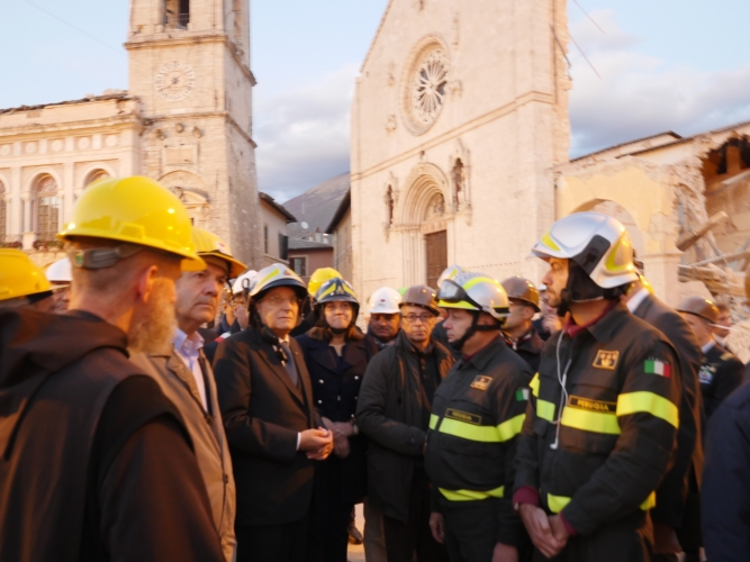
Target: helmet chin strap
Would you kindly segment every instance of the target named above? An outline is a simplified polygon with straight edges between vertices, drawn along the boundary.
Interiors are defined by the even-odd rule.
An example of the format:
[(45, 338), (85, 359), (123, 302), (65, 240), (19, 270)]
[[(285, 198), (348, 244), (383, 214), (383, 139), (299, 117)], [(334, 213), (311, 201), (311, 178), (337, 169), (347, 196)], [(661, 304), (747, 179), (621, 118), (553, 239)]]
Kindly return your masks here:
[(630, 283), (625, 285), (609, 289), (605, 289), (598, 286), (584, 270), (577, 264), (569, 259), (569, 274), (565, 288), (561, 291), (560, 304), (557, 308), (558, 315), (562, 317), (570, 310), (570, 305), (574, 303), (589, 302), (599, 300), (612, 300), (627, 292), (630, 287)]
[(454, 342), (449, 342), (449, 344), (455, 351), (461, 351), (465, 344), (475, 333), (480, 332), (498, 331), (501, 330), (501, 324), (497, 323), (493, 325), (480, 325), (479, 323), (480, 311), (472, 311), (473, 317), (472, 323), (471, 325), (460, 339)]

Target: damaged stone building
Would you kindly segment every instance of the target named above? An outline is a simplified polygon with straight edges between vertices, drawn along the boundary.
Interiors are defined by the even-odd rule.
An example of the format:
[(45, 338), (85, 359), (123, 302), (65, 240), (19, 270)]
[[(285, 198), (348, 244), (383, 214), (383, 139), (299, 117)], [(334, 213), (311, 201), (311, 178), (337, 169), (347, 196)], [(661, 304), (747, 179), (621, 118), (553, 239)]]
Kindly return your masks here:
[(76, 199), (91, 182), (99, 178), (144, 175), (152, 177), (173, 191), (185, 204), (195, 225), (214, 231), (228, 243), (236, 255), (257, 268), (263, 265), (261, 221), (255, 169), (251, 93), (255, 80), (250, 68), (249, 0), (130, 0), (130, 24), (126, 45), (129, 58), (129, 89), (67, 102), (0, 110), (0, 244), (26, 249), (44, 266), (56, 257), (57, 243), (54, 237), (68, 217)]
[[(741, 308), (745, 301), (744, 272), (750, 261), (750, 121), (684, 138), (669, 132), (630, 142), (578, 158), (555, 168), (556, 216), (560, 217), (576, 211), (595, 210), (615, 216), (628, 228), (638, 255), (657, 294), (670, 304), (675, 305), (686, 296), (701, 295), (725, 301), (732, 306), (734, 320), (744, 318)], [(730, 336), (736, 340), (750, 340), (743, 325)], [(732, 349), (748, 349), (747, 345), (739, 344)]]

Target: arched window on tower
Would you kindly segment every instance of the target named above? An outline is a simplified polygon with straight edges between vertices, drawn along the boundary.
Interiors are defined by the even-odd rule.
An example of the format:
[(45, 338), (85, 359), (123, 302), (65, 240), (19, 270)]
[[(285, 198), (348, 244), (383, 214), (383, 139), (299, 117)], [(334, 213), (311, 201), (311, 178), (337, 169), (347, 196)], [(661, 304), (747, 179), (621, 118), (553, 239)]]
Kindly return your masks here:
[(165, 0), (165, 25), (178, 28), (186, 28), (190, 20), (190, 4), (189, 0)]
[(7, 208), (6, 201), (5, 197), (6, 193), (5, 187), (2, 181), (0, 181), (0, 242), (6, 242), (7, 220)]
[(106, 179), (110, 177), (109, 173), (102, 169), (96, 169), (89, 173), (86, 177), (84, 184), (84, 188), (87, 187), (94, 182), (102, 179)]
[(386, 225), (389, 229), (393, 225), (394, 207), (393, 191), (392, 186), (388, 185), (386, 192), (385, 202), (386, 204), (386, 219), (387, 217)]
[(464, 165), (460, 158), (457, 158), (453, 167), (452, 172), (454, 188), (453, 199), (454, 208), (458, 211), (462, 196), (462, 191), (464, 188)]
[(59, 223), (60, 201), (58, 198), (58, 188), (56, 180), (51, 175), (42, 175), (35, 181), (33, 191), (35, 195), (34, 202), (34, 214), (37, 240), (44, 241), (50, 241), (55, 240), (55, 236), (59, 231)]

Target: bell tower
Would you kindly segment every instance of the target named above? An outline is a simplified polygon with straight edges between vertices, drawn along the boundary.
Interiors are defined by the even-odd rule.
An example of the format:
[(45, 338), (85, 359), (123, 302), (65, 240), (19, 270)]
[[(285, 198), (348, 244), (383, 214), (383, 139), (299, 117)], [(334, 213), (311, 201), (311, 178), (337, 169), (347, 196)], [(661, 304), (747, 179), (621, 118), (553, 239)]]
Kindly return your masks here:
[(236, 256), (257, 269), (261, 264), (261, 225), (252, 134), (252, 87), (256, 84), (250, 68), (249, 0), (130, 0), (130, 25), (126, 47), (129, 53), (129, 93), (138, 98), (143, 124), (141, 135), (141, 171), (175, 192), (184, 202), (195, 224), (214, 232), (226, 241)]

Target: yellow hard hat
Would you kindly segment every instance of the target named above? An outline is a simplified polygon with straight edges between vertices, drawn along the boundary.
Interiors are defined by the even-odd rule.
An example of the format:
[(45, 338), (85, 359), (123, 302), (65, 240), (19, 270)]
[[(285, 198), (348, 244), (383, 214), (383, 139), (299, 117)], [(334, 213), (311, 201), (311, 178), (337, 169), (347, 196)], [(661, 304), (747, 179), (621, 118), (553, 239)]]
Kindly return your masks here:
[(311, 276), (308, 283), (308, 293), (312, 296), (314, 296), (320, 288), (323, 283), (336, 277), (343, 278), (343, 276), (336, 270), (330, 267), (316, 269)]
[(246, 265), (234, 258), (229, 248), (218, 236), (211, 232), (201, 228), (193, 227), (192, 232), (192, 238), (198, 255), (203, 257), (208, 256), (214, 256), (228, 263), (229, 267), (229, 277), (234, 278), (239, 277), (246, 269)]
[(191, 234), (192, 230), (191, 221), (185, 208), (176, 196), (150, 178), (138, 176), (121, 179), (102, 179), (87, 187), (73, 208), (72, 217), (57, 236), (63, 241), (76, 236), (83, 236), (114, 240), (150, 247), (184, 257), (182, 270), (205, 270), (206, 264), (196, 253)]
[(40, 267), (33, 263), (27, 254), (20, 250), (1, 248), (0, 253), (0, 301), (24, 297), (42, 292), (51, 291), (51, 286), (44, 272)]

